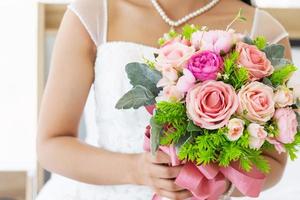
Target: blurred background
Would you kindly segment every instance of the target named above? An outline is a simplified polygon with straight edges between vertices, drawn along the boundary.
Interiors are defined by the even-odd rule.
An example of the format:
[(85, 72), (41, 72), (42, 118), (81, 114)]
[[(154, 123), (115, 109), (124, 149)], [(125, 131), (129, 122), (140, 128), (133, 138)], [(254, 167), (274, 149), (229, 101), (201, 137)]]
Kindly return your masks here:
[[(61, 19), (70, 0), (0, 0), (0, 116), (0, 200), (7, 200), (11, 199), (24, 200), (31, 200), (35, 199), (36, 195), (51, 175), (39, 167), (36, 160), (35, 143), (39, 104), (47, 77), (52, 48)], [(293, 47), (293, 56), (295, 64), (300, 66), (300, 0), (256, 0), (254, 3), (259, 7), (267, 10), (281, 22), (285, 26), (289, 33)], [(300, 160), (289, 163), (283, 179), (276, 187), (271, 190), (264, 192), (259, 199), (268, 200), (283, 200), (279, 197), (285, 196), (287, 200), (296, 200), (300, 199), (300, 188), (298, 188), (300, 177)], [(291, 84), (298, 78), (300, 78), (299, 70), (292, 79)], [(81, 123), (81, 136), (84, 137), (85, 124)]]

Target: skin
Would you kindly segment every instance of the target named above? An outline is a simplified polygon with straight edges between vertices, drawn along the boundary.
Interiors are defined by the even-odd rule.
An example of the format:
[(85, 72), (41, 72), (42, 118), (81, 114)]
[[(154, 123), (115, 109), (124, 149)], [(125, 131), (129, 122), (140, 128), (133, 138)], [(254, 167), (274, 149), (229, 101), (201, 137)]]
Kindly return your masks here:
[[(104, 185), (114, 185), (127, 184), (146, 185), (153, 188), (160, 195), (172, 199), (184, 199), (191, 196), (189, 192), (175, 185), (174, 180), (183, 166), (173, 167), (168, 166), (170, 159), (164, 153), (160, 152), (154, 158), (150, 153), (130, 154), (117, 153), (94, 147), (84, 143), (78, 139), (78, 127), (81, 115), (91, 86), (94, 80), (94, 65), (97, 49), (86, 30), (77, 17), (71, 11), (67, 11), (64, 17), (56, 39), (51, 64), (51, 69), (41, 106), (38, 131), (37, 150), (40, 164), (46, 169), (73, 179), (91, 184)], [(148, 1), (132, 0), (115, 0), (109, 2), (109, 24), (108, 41), (129, 41), (157, 47), (156, 40), (169, 29)], [(222, 0), (214, 9), (188, 22), (196, 24), (205, 24), (212, 29), (215, 28), (224, 29), (236, 14), (239, 8), (243, 8), (245, 17), (249, 20), (245, 23), (237, 23), (233, 28), (240, 32), (250, 31), (254, 14), (253, 8), (237, 0)], [(183, 3), (179, 0), (161, 0), (161, 4), (171, 18), (178, 19), (209, 1), (188, 0)], [(265, 189), (272, 187), (281, 179), (286, 163), (286, 154), (279, 155), (275, 152), (265, 152), (265, 156), (272, 168), (265, 185)], [(285, 45), (287, 58), (291, 58), (290, 46), (287, 38), (280, 42)], [(238, 191), (234, 192), (235, 197), (241, 195)]]

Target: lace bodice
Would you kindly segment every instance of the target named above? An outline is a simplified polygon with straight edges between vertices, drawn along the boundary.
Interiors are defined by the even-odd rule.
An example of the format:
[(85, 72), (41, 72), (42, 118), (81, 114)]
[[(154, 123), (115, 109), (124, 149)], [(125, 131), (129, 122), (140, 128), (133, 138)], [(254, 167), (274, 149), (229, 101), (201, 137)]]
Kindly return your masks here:
[[(143, 61), (144, 57), (151, 59), (156, 48), (131, 42), (106, 42), (107, 26), (107, 0), (76, 0), (69, 5), (69, 9), (76, 14), (84, 26), (97, 47), (98, 51), (95, 66), (95, 79), (93, 87), (90, 93), (84, 113), (87, 130), (87, 142), (96, 146), (117, 152), (130, 153), (142, 152), (143, 139), (145, 127), (148, 124), (150, 116), (144, 109), (132, 110), (119, 110), (115, 109), (115, 104), (120, 97), (131, 88), (125, 72), (125, 65), (130, 62)], [(57, 190), (62, 192), (55, 192), (61, 196), (51, 197), (51, 199), (102, 200), (150, 200), (152, 196), (152, 192), (149, 188), (138, 186), (124, 185), (126, 186), (94, 186), (74, 181), (55, 175), (48, 184), (48, 188), (56, 182), (56, 186)], [(254, 37), (261, 34), (266, 35), (269, 41), (275, 43), (288, 35), (284, 29), (274, 18), (264, 11), (256, 9), (252, 31), (250, 35)], [(44, 198), (40, 197), (40, 200), (48, 199), (46, 197), (47, 185), (44, 191)]]

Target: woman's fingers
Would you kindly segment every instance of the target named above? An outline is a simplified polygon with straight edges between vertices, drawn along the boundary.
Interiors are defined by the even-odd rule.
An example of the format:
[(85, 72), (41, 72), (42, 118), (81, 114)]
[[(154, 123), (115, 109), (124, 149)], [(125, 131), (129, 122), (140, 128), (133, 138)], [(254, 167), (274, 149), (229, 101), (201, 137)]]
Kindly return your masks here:
[(155, 164), (167, 164), (171, 163), (171, 160), (169, 156), (163, 152), (161, 151), (157, 151), (155, 156), (154, 156), (150, 153), (148, 153), (149, 158), (150, 162), (154, 163)]
[(161, 189), (156, 189), (155, 191), (157, 195), (162, 196), (160, 197), (165, 197), (171, 200), (184, 200), (189, 198), (193, 196), (190, 191), (186, 190), (179, 191), (175, 192), (172, 192)]
[(171, 167), (163, 165), (153, 165), (150, 167), (151, 175), (151, 176), (155, 178), (172, 179), (177, 177), (179, 173), (182, 168), (182, 166), (177, 166)]
[(159, 188), (164, 190), (172, 192), (176, 192), (184, 190), (184, 188), (180, 187), (175, 184), (175, 180), (173, 179), (167, 179), (153, 178), (153, 185), (155, 188)]

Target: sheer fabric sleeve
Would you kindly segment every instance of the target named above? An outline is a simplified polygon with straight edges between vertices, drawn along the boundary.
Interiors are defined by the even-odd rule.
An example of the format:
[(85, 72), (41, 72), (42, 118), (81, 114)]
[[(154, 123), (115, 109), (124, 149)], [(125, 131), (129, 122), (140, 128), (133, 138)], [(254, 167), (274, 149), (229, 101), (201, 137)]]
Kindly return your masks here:
[(277, 43), (281, 40), (287, 37), (288, 37), (288, 33), (282, 25), (272, 16), (267, 12), (263, 10), (257, 9), (256, 10), (255, 16), (254, 18), (251, 36), (253, 38), (263, 35), (267, 38), (268, 42), (273, 43)]
[(107, 15), (106, 0), (74, 0), (73, 2), (68, 5), (68, 9), (72, 11), (79, 19), (89, 34), (96, 46), (98, 46), (106, 40), (106, 31)]

